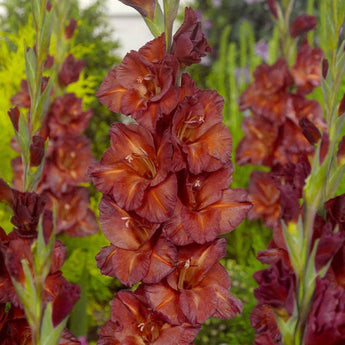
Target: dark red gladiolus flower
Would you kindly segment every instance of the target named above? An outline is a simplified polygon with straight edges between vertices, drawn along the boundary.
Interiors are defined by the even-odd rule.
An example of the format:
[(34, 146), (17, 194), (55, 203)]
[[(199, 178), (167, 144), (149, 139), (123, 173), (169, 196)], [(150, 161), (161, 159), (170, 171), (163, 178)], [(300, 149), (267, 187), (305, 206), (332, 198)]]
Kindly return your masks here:
[(302, 14), (294, 19), (290, 25), (290, 34), (292, 38), (295, 38), (304, 34), (314, 29), (317, 23), (317, 20), (315, 16), (313, 16), (306, 14)]
[(155, 11), (156, 5), (156, 0), (119, 0), (123, 3), (136, 9), (143, 17), (147, 17), (152, 20), (154, 20)]
[(82, 111), (82, 98), (77, 98), (75, 94), (71, 93), (67, 93), (60, 97), (57, 97), (51, 105), (48, 113), (46, 122), (49, 129), (49, 134), (51, 138), (66, 136), (77, 136), (83, 133), (86, 129), (93, 114), (92, 109), (85, 112)]
[(194, 339), (200, 327), (194, 327), (187, 323), (179, 325), (172, 325), (168, 323), (157, 314), (151, 311), (145, 299), (137, 292), (121, 291), (116, 294), (111, 306), (111, 319), (101, 328), (98, 345), (118, 345), (122, 344), (141, 345), (190, 345)]
[(321, 48), (311, 48), (308, 41), (304, 41), (300, 48), (298, 52), (296, 61), (294, 65), (291, 70), (291, 73), (297, 86), (297, 92), (303, 95), (311, 93), (315, 87), (319, 87), (321, 84), (321, 64), (324, 54)]
[(211, 49), (202, 31), (201, 22), (199, 21), (195, 12), (192, 8), (186, 8), (185, 13), (184, 22), (175, 34), (173, 38), (173, 44), (172, 42), (171, 52), (179, 61), (181, 65), (188, 66), (195, 63), (200, 63), (202, 57), (206, 56), (206, 52), (211, 52)]
[[(20, 90), (18, 93), (11, 97), (11, 102), (14, 106), (21, 107), (29, 109), (31, 104), (28, 86), (27, 80), (22, 80), (20, 86)], [(41, 91), (42, 93), (45, 89), (48, 83), (49, 79), (49, 77), (43, 77), (42, 80), (41, 87)]]
[(28, 84), (26, 80), (21, 80), (20, 89), (20, 90), (18, 93), (11, 97), (11, 103), (16, 106), (26, 108), (30, 108), (30, 104), (31, 104), (28, 86)]
[(345, 230), (345, 194), (336, 197), (329, 200), (325, 203), (325, 207), (327, 211), (327, 217), (334, 225), (339, 225), (341, 229)]
[(18, 128), (19, 123), (19, 119), (20, 115), (19, 109), (17, 107), (13, 107), (15, 108), (11, 108), (8, 112), (8, 116), (9, 114), (10, 119), (15, 130), (16, 131), (18, 132), (19, 126)]
[[(179, 198), (181, 202), (180, 206), (175, 208), (175, 211), (172, 217), (164, 226), (164, 231), (170, 239), (172, 236), (172, 241), (179, 245), (194, 242), (202, 244), (214, 240), (217, 236), (231, 231), (241, 223), (252, 206), (247, 194), (243, 189), (228, 189), (231, 179), (232, 168), (228, 167), (212, 173), (205, 173), (201, 175), (186, 175), (182, 172), (179, 178), (179, 184), (183, 186), (180, 191)], [(176, 238), (178, 232), (185, 240)], [(184, 241), (188, 239), (189, 242)]]
[(189, 97), (185, 97), (184, 101), (179, 105), (174, 115), (172, 122), (172, 136), (175, 146), (181, 150), (181, 154), (186, 156), (189, 171), (194, 174), (199, 174), (204, 171), (215, 171), (231, 160), (232, 141), (230, 133), (224, 124), (221, 123), (222, 119), (222, 110), (224, 102), (223, 98), (214, 91), (206, 90), (197, 90), (193, 96)]
[[(264, 345), (275, 344), (280, 343), (281, 339), (281, 335), (278, 326), (276, 322), (275, 317), (273, 310), (271, 306), (266, 304), (264, 304), (255, 307), (252, 312), (250, 316), (250, 321), (251, 325), (254, 329), (256, 334), (258, 335), (255, 340), (255, 345)], [(268, 341), (263, 343), (263, 340)]]
[(39, 166), (41, 163), (44, 156), (45, 150), (45, 145), (44, 147), (45, 139), (40, 136), (36, 135), (32, 137), (32, 142), (30, 145), (30, 166), (35, 167)]
[(257, 67), (254, 72), (254, 81), (241, 95), (239, 104), (240, 110), (244, 110), (249, 109), (259, 116), (263, 116), (272, 121), (279, 124), (283, 122), (286, 116), (292, 112), (292, 102), (291, 97), (287, 92), (288, 87), (292, 84), (292, 79), (289, 73), (287, 63), (280, 58), (274, 65), (270, 66), (264, 63)]
[(65, 28), (65, 37), (66, 39), (70, 39), (72, 38), (77, 25), (77, 21), (75, 19), (71, 18), (68, 25)]
[(139, 216), (134, 212), (126, 211), (117, 205), (111, 197), (104, 195), (99, 205), (100, 215), (100, 220), (103, 232), (107, 239), (116, 247), (129, 250), (137, 250), (144, 243), (150, 240), (155, 233), (160, 224), (152, 223)]
[(278, 17), (278, 11), (277, 7), (276, 0), (267, 0), (267, 3), (271, 12), (273, 16), (273, 17), (277, 19)]
[(108, 73), (96, 94), (102, 104), (106, 106), (112, 111), (122, 113), (126, 115), (131, 115), (137, 122), (151, 131), (153, 131), (159, 118), (165, 114), (169, 114), (176, 106), (178, 101), (178, 93), (175, 87), (179, 69), (177, 59), (166, 52), (165, 38), (164, 34), (159, 37), (149, 42), (137, 52), (132, 51), (126, 55), (121, 64), (113, 69)]
[(111, 148), (105, 152), (100, 163), (91, 167), (90, 174), (96, 187), (100, 192), (112, 195), (117, 204), (126, 211), (135, 211), (137, 214), (151, 222), (162, 222), (168, 219), (171, 215), (176, 205), (177, 191), (177, 183), (175, 175), (169, 175), (170, 165), (172, 154), (172, 146), (169, 141), (169, 136), (166, 132), (159, 142), (155, 143), (151, 133), (143, 127), (135, 124), (126, 126), (118, 123), (113, 125), (110, 131), (111, 141)]
[(101, 270), (102, 274), (118, 278), (125, 285), (131, 286), (140, 281), (147, 283), (157, 283), (175, 269), (177, 256), (176, 249), (167, 239), (156, 237), (144, 242), (135, 250), (119, 248), (113, 245), (102, 248), (100, 253), (96, 257), (98, 267)]
[(281, 211), (280, 204), (280, 192), (276, 185), (275, 181), (271, 173), (265, 172), (254, 171), (251, 175), (248, 188), (248, 191), (253, 204), (253, 208), (249, 211), (248, 218), (252, 220), (257, 219), (262, 217), (267, 227), (273, 228), (276, 226), (279, 220)]
[(53, 152), (46, 160), (44, 171), (44, 177), (40, 187), (43, 189), (49, 189), (56, 193), (65, 193), (71, 185), (74, 185), (79, 183), (88, 182), (87, 170), (92, 162), (90, 140), (84, 136), (80, 136), (76, 137), (63, 137), (54, 142)]
[(246, 117), (242, 122), (242, 129), (245, 135), (236, 148), (236, 163), (240, 165), (249, 164), (257, 165), (261, 164), (269, 166), (276, 162), (277, 158), (275, 158), (279, 128), (277, 125), (263, 117), (253, 115), (255, 116)]
[[(280, 255), (276, 258), (274, 255), (269, 268), (258, 271), (253, 276), (260, 286), (255, 289), (254, 293), (259, 305), (267, 304), (273, 307), (275, 312), (281, 315), (292, 315), (294, 306), (295, 284), (295, 274), (288, 259), (288, 255)], [(258, 257), (259, 261), (264, 260), (263, 263), (267, 263), (266, 256), (262, 254)], [(268, 256), (272, 259), (269, 251)]]
[(188, 246), (180, 247), (178, 254), (178, 267), (166, 278), (166, 282), (144, 286), (145, 293), (151, 307), (171, 324), (181, 324), (186, 320), (196, 326), (206, 321), (209, 317), (213, 316), (223, 318), (231, 318), (241, 311), (242, 307), (241, 302), (232, 296), (229, 290), (231, 284), (229, 276), (223, 266), (217, 262), (225, 255), (225, 239), (219, 239), (201, 246), (193, 244)]
[(325, 279), (317, 278), (315, 294), (311, 311), (309, 315), (306, 329), (305, 340), (306, 345), (322, 344), (327, 345), (342, 345), (345, 341), (345, 291), (344, 287), (335, 284)]
[(59, 84), (61, 87), (65, 87), (70, 84), (77, 81), (82, 70), (85, 66), (85, 62), (82, 60), (76, 60), (72, 54), (69, 54), (65, 60), (58, 75), (58, 80)]
[(60, 193), (57, 195), (47, 192), (45, 193), (50, 201), (49, 205), (49, 209), (53, 209), (53, 204), (56, 203), (57, 209), (56, 233), (64, 232), (73, 237), (81, 237), (90, 235), (96, 233), (99, 228), (96, 218), (93, 212), (88, 208), (89, 204), (89, 195), (88, 188), (84, 187), (78, 187), (72, 186), (64, 193)]
[(25, 314), (23, 310), (17, 307), (12, 306), (8, 307), (4, 302), (0, 306), (0, 345), (31, 345), (32, 343), (31, 329), (26, 319)]

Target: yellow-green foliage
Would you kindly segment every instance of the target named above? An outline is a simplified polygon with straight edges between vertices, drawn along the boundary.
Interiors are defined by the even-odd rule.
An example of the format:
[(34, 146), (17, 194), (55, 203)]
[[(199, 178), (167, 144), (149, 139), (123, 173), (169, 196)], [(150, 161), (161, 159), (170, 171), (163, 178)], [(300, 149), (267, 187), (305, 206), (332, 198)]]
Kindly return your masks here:
[(0, 177), (8, 181), (11, 179), (12, 174), (10, 164), (10, 160), (16, 155), (10, 147), (9, 148), (11, 138), (14, 134), (13, 128), (8, 116), (7, 112), (11, 106), (10, 99), (19, 89), (20, 81), (25, 78), (24, 49), (24, 44), (31, 45), (34, 39), (34, 30), (30, 22), (20, 29), (18, 35), (0, 32), (0, 116), (0, 133), (1, 131), (0, 142), (1, 147), (0, 154), (0, 160), (1, 164)]
[[(11, 159), (17, 155), (10, 147), (10, 141), (14, 134), (14, 130), (7, 114), (8, 111), (11, 106), (10, 99), (19, 89), (20, 82), (25, 76), (24, 51), (24, 43), (31, 46), (34, 39), (34, 30), (30, 22), (20, 29), (18, 35), (0, 32), (0, 134), (0, 163), (1, 161), (0, 175), (5, 181), (10, 182), (12, 178)], [(2, 204), (0, 206), (0, 224), (5, 230), (9, 230), (11, 226), (9, 222), (11, 215), (8, 209)]]

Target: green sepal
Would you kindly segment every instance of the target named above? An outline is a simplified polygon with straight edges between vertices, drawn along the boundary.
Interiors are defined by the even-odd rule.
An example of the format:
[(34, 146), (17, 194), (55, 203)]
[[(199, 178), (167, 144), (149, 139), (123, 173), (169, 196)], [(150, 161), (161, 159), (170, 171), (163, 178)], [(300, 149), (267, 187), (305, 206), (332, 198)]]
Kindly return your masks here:
[(281, 334), (282, 336), (282, 343), (285, 345), (295, 345), (295, 333), (296, 325), (298, 321), (297, 308), (295, 304), (293, 315), (287, 320), (284, 319), (276, 314), (275, 313), (275, 318)]
[(41, 13), (41, 9), (42, 3), (41, 5), (41, 0), (33, 0), (31, 1), (32, 9), (32, 13), (35, 27), (38, 28), (40, 24)]
[(40, 63), (44, 63), (45, 59), (46, 60), (49, 49), (50, 42), (52, 29), (53, 11), (48, 12), (46, 11), (44, 18), (43, 24), (40, 31), (39, 39), (37, 47), (38, 57), (40, 61)]
[(154, 19), (152, 21), (150, 18), (143, 16), (143, 20), (144, 19), (146, 24), (155, 38), (161, 35), (164, 31), (164, 16), (161, 8), (159, 3), (157, 1), (155, 9)]
[(52, 302), (48, 302), (46, 307), (44, 311), (40, 334), (41, 345), (58, 345), (63, 329), (65, 328), (68, 317), (67, 317), (58, 325), (54, 328), (53, 326), (52, 317), (52, 310), (53, 312)]
[(25, 67), (26, 75), (30, 97), (31, 101), (35, 97), (36, 93), (36, 78), (37, 64), (37, 60), (36, 55), (32, 47), (27, 48), (26, 46), (24, 47), (25, 51), (24, 53), (25, 59)]
[(32, 122), (32, 127), (33, 133), (37, 133), (41, 128), (43, 123), (50, 104), (50, 96), (52, 88), (54, 84), (55, 78), (51, 76), (46, 87), (42, 93), (39, 97), (38, 101), (34, 109), (34, 112), (35, 116), (32, 116), (33, 124)]
[(46, 245), (43, 232), (43, 216), (41, 216), (38, 226), (38, 235), (36, 243), (34, 249), (35, 267), (36, 275), (43, 285), (45, 280), (49, 273), (51, 265), (52, 255), (55, 243), (55, 232), (56, 224), (55, 217), (56, 213), (54, 209), (53, 214), (53, 231)]
[(302, 272), (305, 260), (304, 239), (304, 235), (303, 224), (300, 216), (297, 223), (292, 222), (288, 223), (287, 227), (282, 221), (282, 226), (284, 238), (287, 245), (290, 260), (293, 267), (295, 271), (298, 275)]
[(15, 280), (15, 279), (11, 277), (12, 282), (18, 296), (24, 307), (24, 310), (30, 325), (35, 326), (37, 322), (37, 312), (38, 312), (37, 308), (39, 304), (37, 300), (36, 286), (29, 265), (28, 261), (26, 259), (22, 259), (21, 262), (24, 273), (24, 277), (25, 277), (23, 285)]
[(16, 133), (16, 138), (22, 154), (22, 157), (24, 165), (28, 164), (30, 159), (29, 155), (30, 149), (30, 142), (31, 140), (28, 126), (25, 117), (21, 112), (20, 114), (18, 124), (18, 130)]
[(169, 51), (170, 50), (172, 35), (173, 24), (176, 18), (179, 6), (179, 0), (164, 0), (164, 13), (165, 31), (166, 35), (167, 51)]

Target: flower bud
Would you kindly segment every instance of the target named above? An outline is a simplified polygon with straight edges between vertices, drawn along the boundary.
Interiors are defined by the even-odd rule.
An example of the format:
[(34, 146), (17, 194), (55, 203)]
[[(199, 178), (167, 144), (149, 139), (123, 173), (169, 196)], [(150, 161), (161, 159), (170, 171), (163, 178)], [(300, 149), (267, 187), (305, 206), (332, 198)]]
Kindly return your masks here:
[(315, 28), (317, 21), (315, 16), (313, 16), (306, 14), (302, 14), (294, 19), (291, 24), (290, 27), (290, 34), (292, 38), (295, 38), (302, 35)]
[(32, 167), (36, 167), (40, 165), (42, 161), (44, 154), (44, 139), (40, 136), (35, 135), (32, 139), (32, 142), (30, 146), (30, 166)]

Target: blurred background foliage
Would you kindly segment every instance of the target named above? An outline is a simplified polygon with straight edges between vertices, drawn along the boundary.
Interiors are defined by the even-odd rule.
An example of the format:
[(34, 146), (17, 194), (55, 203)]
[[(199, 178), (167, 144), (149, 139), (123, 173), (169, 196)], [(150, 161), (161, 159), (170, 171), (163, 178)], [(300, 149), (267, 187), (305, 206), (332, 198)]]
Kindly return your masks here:
[[(241, 128), (243, 115), (238, 109), (238, 98), (251, 81), (254, 69), (262, 62), (273, 63), (279, 56), (279, 43), (277, 31), (273, 27), (272, 20), (265, 1), (251, 0), (194, 0), (193, 8), (198, 8), (208, 40), (214, 51), (199, 65), (191, 66), (189, 70), (199, 87), (217, 90), (225, 99), (224, 121), (231, 131), (233, 139), (233, 153), (243, 135)], [(83, 59), (87, 64), (78, 82), (70, 85), (67, 92), (75, 92), (78, 97), (82, 97), (85, 109), (92, 108), (94, 115), (87, 133), (92, 140), (94, 153), (98, 160), (109, 145), (107, 132), (111, 123), (116, 121), (120, 118), (100, 105), (94, 94), (108, 71), (121, 60), (115, 55), (118, 42), (114, 40), (112, 31), (107, 23), (105, 0), (97, 0), (88, 8), (81, 10), (77, 0), (71, 0), (71, 16), (78, 21), (78, 26), (71, 44), (71, 52), (79, 59)], [(257, 251), (265, 249), (271, 237), (271, 231), (258, 222), (251, 222), (246, 220), (234, 231), (227, 236), (228, 244), (226, 257), (222, 261), (232, 277), (232, 293), (243, 301), (244, 307), (243, 314), (231, 320), (211, 319), (205, 323), (195, 342), (196, 345), (246, 345), (253, 344), (254, 334), (249, 321), (249, 316), (256, 303), (253, 292), (256, 286), (252, 274), (263, 267), (256, 259)], [(77, 336), (88, 334), (89, 344), (95, 344), (98, 328), (108, 319), (110, 307), (109, 302), (121, 285), (118, 281), (101, 275), (96, 266), (95, 256), (101, 247), (109, 244), (100, 231), (98, 234), (81, 239), (64, 236), (60, 238), (67, 245), (67, 259), (63, 269), (66, 278), (83, 286), (82, 298), (78, 303), (70, 319), (69, 326)], [(18, 91), (20, 81), (24, 76), (24, 67), (23, 40), (28, 45), (32, 42), (34, 33), (30, 19), (30, 3), (26, 0), (4, 0), (2, 5), (8, 13), (0, 18), (0, 99), (1, 113), (0, 118), (1, 142), (0, 159), (1, 163), (0, 176), (7, 181), (11, 180), (11, 160), (15, 154), (9, 147), (13, 131), (6, 113), (10, 106), (10, 97)], [(300, 0), (295, 2), (295, 15), (306, 12), (318, 16), (322, 11), (322, 3), (314, 0)], [(246, 188), (250, 174), (256, 167), (252, 166), (238, 167), (234, 162), (235, 170), (232, 188)], [(325, 23), (320, 20), (316, 30), (308, 38), (323, 48), (327, 48), (327, 38), (322, 35)], [(8, 211), (0, 208), (0, 225), (5, 228), (9, 223), (10, 217)], [(92, 188), (91, 207), (96, 213), (100, 196)], [(319, 100), (321, 90), (317, 89), (310, 97)], [(345, 93), (345, 81), (342, 86)]]

